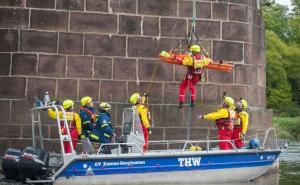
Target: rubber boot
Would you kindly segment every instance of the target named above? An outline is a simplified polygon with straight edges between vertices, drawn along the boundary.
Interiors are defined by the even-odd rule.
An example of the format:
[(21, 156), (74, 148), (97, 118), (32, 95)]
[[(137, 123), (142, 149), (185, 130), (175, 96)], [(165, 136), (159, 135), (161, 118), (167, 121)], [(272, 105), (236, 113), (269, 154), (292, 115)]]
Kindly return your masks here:
[(183, 107), (183, 102), (179, 102), (178, 109), (179, 107), (179, 109)]
[(191, 101), (190, 106), (190, 107), (194, 107), (194, 101)]

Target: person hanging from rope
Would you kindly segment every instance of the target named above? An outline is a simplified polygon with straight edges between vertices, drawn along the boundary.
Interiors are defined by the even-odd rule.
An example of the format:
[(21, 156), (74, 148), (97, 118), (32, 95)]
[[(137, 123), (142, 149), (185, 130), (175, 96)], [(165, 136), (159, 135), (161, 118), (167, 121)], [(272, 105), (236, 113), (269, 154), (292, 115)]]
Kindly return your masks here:
[(248, 126), (249, 115), (248, 114), (246, 111), (248, 104), (246, 100), (242, 98), (236, 103), (236, 110), (235, 108), (236, 114), (236, 118), (235, 123), (233, 129), (232, 139), (234, 142), (234, 143), (237, 148), (241, 148), (245, 146), (244, 141), (244, 139)]
[[(74, 103), (74, 101), (70, 100), (66, 100), (64, 101), (63, 102), (63, 107), (65, 110), (66, 118), (73, 146), (74, 150), (75, 150), (77, 146), (77, 143), (78, 135), (79, 137), (82, 133), (81, 124), (81, 120), (79, 116), (76, 112), (73, 111)], [(60, 121), (62, 135), (67, 135), (67, 129), (63, 120), (62, 111), (59, 111), (58, 113)], [(63, 144), (65, 153), (70, 153), (72, 152), (71, 148), (70, 141), (66, 140), (67, 141), (63, 141)], [(50, 118), (55, 119), (57, 118), (56, 111), (55, 111), (52, 109), (48, 109), (48, 114)]]
[(97, 117), (94, 112), (94, 105), (91, 97), (87, 96), (85, 98), (84, 96), (81, 100), (82, 107), (80, 107), (80, 117), (82, 121), (82, 133), (81, 137), (83, 145), (83, 153), (91, 153), (92, 147), (90, 141), (90, 133), (92, 132), (94, 123), (95, 123)]
[(199, 115), (198, 118), (200, 119), (215, 120), (216, 125), (218, 129), (218, 136), (219, 140), (223, 140), (218, 143), (220, 150), (228, 150), (232, 149), (232, 145), (227, 141), (230, 141), (232, 136), (233, 130), (233, 125), (235, 120), (236, 114), (234, 110), (234, 99), (230, 97), (225, 95), (223, 98), (223, 103), (222, 108), (219, 108), (217, 112), (210, 113), (205, 115)]
[(204, 55), (207, 55), (207, 52), (202, 48), (198, 45), (192, 45), (189, 49), (191, 53), (190, 52), (190, 57), (181, 58), (175, 55), (174, 58), (183, 65), (187, 66), (187, 71), (184, 78), (181, 83), (180, 85), (179, 92), (179, 108), (182, 108), (184, 103), (185, 97), (185, 93), (188, 86), (189, 86), (190, 94), (190, 107), (194, 107), (195, 102), (196, 98), (196, 85), (201, 79), (204, 72), (204, 68), (203, 67), (208, 64), (209, 64), (209, 60), (205, 59)]
[(150, 126), (151, 120), (150, 112), (149, 108), (145, 103), (146, 100), (148, 95), (146, 93), (144, 96), (140, 96), (140, 94), (138, 93), (133, 93), (130, 98), (130, 102), (135, 106), (136, 106), (136, 110), (139, 116), (143, 131), (144, 139), (144, 143), (143, 150), (145, 153), (148, 149), (148, 141), (149, 135), (153, 134), (152, 133)]
[[(109, 111), (111, 109), (111, 105), (105, 102), (101, 102), (98, 109), (99, 112), (98, 117), (95, 124), (95, 127), (91, 133), (91, 140), (94, 142), (105, 144), (114, 142), (114, 140), (116, 136), (114, 129), (111, 123), (111, 119)], [(103, 148), (103, 153), (107, 154), (111, 154), (111, 148), (109, 145), (105, 145)]]

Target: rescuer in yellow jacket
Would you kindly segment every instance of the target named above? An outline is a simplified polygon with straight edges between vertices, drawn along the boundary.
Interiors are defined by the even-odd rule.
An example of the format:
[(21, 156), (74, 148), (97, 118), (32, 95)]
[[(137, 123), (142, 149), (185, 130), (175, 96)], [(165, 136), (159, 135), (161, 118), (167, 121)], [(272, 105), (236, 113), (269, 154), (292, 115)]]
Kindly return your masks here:
[(232, 139), (233, 140), (235, 145), (237, 148), (241, 148), (245, 146), (244, 142), (244, 138), (248, 127), (248, 123), (249, 117), (248, 113), (246, 111), (248, 104), (246, 100), (242, 98), (236, 104), (236, 120), (234, 124), (233, 130)]
[[(63, 103), (63, 108), (65, 109), (66, 117), (67, 122), (74, 149), (76, 149), (78, 137), (79, 136), (82, 134), (81, 124), (81, 120), (79, 116), (76, 112), (73, 112), (73, 110), (74, 102), (71, 100), (65, 100)], [(67, 129), (65, 125), (63, 120), (62, 111), (59, 111), (58, 114), (61, 121), (60, 123), (61, 127), (62, 135), (67, 135)], [(71, 153), (71, 147), (69, 141), (65, 141), (63, 142), (64, 146), (64, 149), (65, 153)], [(53, 119), (57, 119), (56, 111), (52, 109), (48, 109), (48, 113), (49, 117)]]
[[(215, 120), (216, 125), (218, 129), (218, 136), (219, 140), (226, 140), (230, 141), (232, 136), (233, 129), (233, 125), (235, 120), (236, 114), (234, 110), (234, 99), (230, 97), (226, 96), (224, 96), (223, 100), (223, 104), (222, 108), (220, 108), (215, 112), (209, 114), (203, 115), (198, 116), (199, 119)], [(232, 148), (232, 146), (229, 142), (223, 141), (219, 141), (219, 148), (222, 150), (228, 150)]]
[(145, 104), (145, 102), (146, 96), (141, 97), (139, 93), (135, 93), (131, 95), (130, 100), (131, 103), (136, 106), (137, 113), (139, 114), (140, 121), (141, 121), (143, 132), (145, 142), (143, 147), (144, 153), (148, 148), (148, 139), (150, 134), (151, 136), (152, 132), (150, 127), (151, 119), (150, 112), (148, 107)]

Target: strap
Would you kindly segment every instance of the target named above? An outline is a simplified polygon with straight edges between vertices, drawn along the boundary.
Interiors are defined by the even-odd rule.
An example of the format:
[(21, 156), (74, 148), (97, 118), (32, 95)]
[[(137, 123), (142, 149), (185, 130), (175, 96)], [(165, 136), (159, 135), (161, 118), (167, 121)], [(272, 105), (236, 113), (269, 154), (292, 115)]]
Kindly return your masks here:
[(94, 113), (88, 109), (83, 107), (80, 107), (80, 110), (87, 112), (91, 117), (94, 122), (96, 119), (96, 117)]

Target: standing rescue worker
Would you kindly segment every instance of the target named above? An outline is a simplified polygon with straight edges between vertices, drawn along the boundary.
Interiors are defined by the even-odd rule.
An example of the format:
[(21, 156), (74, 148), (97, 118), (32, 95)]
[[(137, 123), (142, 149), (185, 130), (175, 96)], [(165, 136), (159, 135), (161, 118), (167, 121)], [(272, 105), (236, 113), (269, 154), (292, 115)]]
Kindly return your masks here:
[(83, 143), (83, 153), (90, 153), (92, 149), (91, 149), (92, 147), (89, 138), (91, 133), (93, 129), (93, 124), (95, 123), (96, 119), (97, 116), (94, 113), (94, 109), (93, 105), (92, 98), (88, 96), (84, 97), (81, 100), (82, 107), (80, 107), (80, 117), (82, 121), (82, 134), (81, 138)]
[(148, 107), (145, 104), (145, 102), (147, 95), (144, 95), (143, 97), (138, 93), (133, 93), (130, 98), (130, 102), (135, 106), (136, 106), (136, 110), (139, 116), (141, 123), (143, 131), (144, 139), (144, 143), (143, 150), (144, 152), (148, 150), (148, 143), (149, 135), (153, 134), (152, 133), (150, 126), (151, 120), (150, 112)]
[[(71, 138), (74, 149), (76, 149), (78, 136), (80, 136), (82, 133), (81, 124), (81, 120), (79, 116), (76, 112), (73, 112), (74, 102), (71, 100), (66, 100), (64, 101), (63, 102), (63, 108), (65, 109), (66, 117), (67, 122)], [(67, 135), (67, 129), (65, 125), (63, 120), (62, 111), (59, 111), (58, 113), (60, 121), (62, 135)], [(65, 153), (71, 153), (72, 150), (71, 149), (70, 141), (63, 141), (64, 149)], [(48, 109), (48, 114), (52, 119), (56, 119), (57, 118), (56, 111), (55, 111), (52, 109)]]
[(206, 60), (204, 56), (201, 52), (204, 52), (206, 56), (207, 55), (206, 51), (198, 45), (192, 45), (189, 50), (191, 51), (191, 57), (186, 57), (183, 59), (180, 58), (175, 55), (175, 59), (179, 62), (182, 62), (182, 66), (183, 65), (187, 66), (187, 71), (183, 80), (180, 85), (179, 94), (179, 108), (182, 108), (184, 103), (185, 97), (186, 88), (189, 86), (191, 102), (190, 106), (193, 107), (196, 99), (196, 85), (201, 79), (204, 72), (204, 71), (203, 67), (209, 63), (209, 60)]
[(237, 148), (241, 148), (245, 146), (244, 142), (244, 138), (248, 127), (248, 123), (249, 117), (248, 113), (246, 111), (248, 104), (246, 100), (242, 98), (236, 104), (236, 120), (233, 129), (232, 141), (233, 140), (235, 145)]
[[(226, 140), (230, 141), (232, 136), (233, 130), (233, 125), (235, 120), (236, 114), (234, 110), (234, 99), (230, 97), (224, 95), (223, 99), (223, 103), (222, 108), (219, 108), (217, 112), (215, 112), (205, 115), (201, 115), (197, 117), (200, 119), (215, 120), (216, 125), (218, 129), (218, 136), (219, 140)], [(219, 145), (220, 150), (228, 150), (232, 148), (232, 146), (229, 142), (223, 141), (219, 141), (218, 145)]]
[[(111, 105), (105, 102), (101, 103), (100, 103), (98, 111), (99, 111), (98, 118), (97, 118), (95, 126), (90, 136), (91, 140), (95, 142), (102, 143), (110, 143), (114, 142), (115, 136), (116, 136), (114, 130), (114, 129), (111, 123), (111, 117), (109, 113), (110, 108), (111, 110)], [(105, 146), (104, 147), (104, 153), (108, 154), (111, 153), (110, 148), (111, 147), (107, 145)]]

